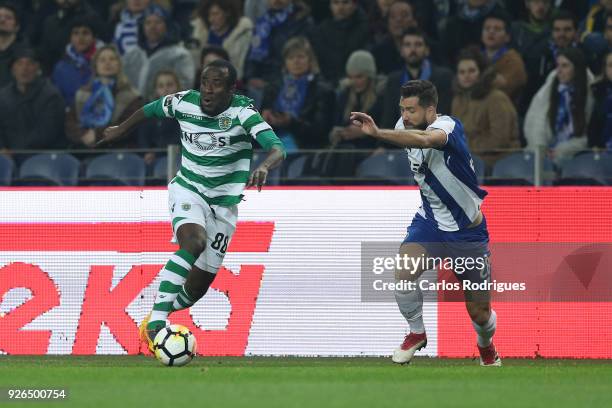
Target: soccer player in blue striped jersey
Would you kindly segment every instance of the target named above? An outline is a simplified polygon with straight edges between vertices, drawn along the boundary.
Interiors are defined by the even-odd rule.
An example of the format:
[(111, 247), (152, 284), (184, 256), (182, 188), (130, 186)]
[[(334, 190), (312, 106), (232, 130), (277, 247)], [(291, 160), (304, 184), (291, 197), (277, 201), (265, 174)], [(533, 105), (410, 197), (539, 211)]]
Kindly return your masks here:
[[(454, 273), (463, 288), (467, 310), (477, 334), (477, 345), (481, 356), (480, 363), (484, 366), (500, 366), (501, 362), (492, 341), (496, 326), (496, 313), (491, 308), (488, 285), (490, 281), (489, 238), (485, 218), (481, 211), (481, 204), (487, 193), (478, 186), (477, 180), (462, 124), (457, 118), (437, 114), (438, 93), (435, 87), (430, 81), (412, 80), (401, 87), (400, 107), (401, 117), (393, 130), (379, 129), (373, 119), (365, 113), (353, 112), (350, 117), (354, 125), (360, 127), (363, 132), (382, 141), (406, 148), (411, 170), (420, 189), (422, 204), (407, 230), (407, 235), (399, 250), (400, 259), (473, 259), (469, 267), (454, 268)], [(427, 340), (422, 314), (423, 296), (418, 284), (412, 285), (396, 285), (395, 295), (400, 311), (409, 324), (410, 330), (400, 347), (394, 351), (392, 360), (396, 363), (409, 363), (416, 351), (426, 346)], [(428, 263), (408, 262), (403, 269), (397, 268), (395, 278), (397, 282), (416, 282)], [(482, 290), (478, 285), (484, 284), (488, 289)]]
[[(102, 143), (117, 139), (148, 117), (175, 118), (181, 127), (182, 158), (180, 171), (168, 186), (169, 206), (174, 235), (180, 247), (161, 271), (161, 281), (152, 311), (140, 325), (140, 337), (152, 350), (152, 341), (158, 331), (165, 327), (169, 313), (190, 307), (204, 296), (213, 281), (225, 255), (236, 226), (238, 212), (237, 205), (242, 199), (244, 187), (255, 186), (260, 190), (265, 183), (269, 170), (279, 165), (285, 157), (284, 146), (272, 129), (255, 109), (252, 100), (244, 96), (235, 94), (236, 70), (228, 61), (218, 60), (205, 66), (202, 72), (200, 91), (189, 90), (165, 96), (146, 105), (121, 124), (105, 129)], [(269, 153), (267, 158), (251, 173), (250, 166), (254, 139)]]

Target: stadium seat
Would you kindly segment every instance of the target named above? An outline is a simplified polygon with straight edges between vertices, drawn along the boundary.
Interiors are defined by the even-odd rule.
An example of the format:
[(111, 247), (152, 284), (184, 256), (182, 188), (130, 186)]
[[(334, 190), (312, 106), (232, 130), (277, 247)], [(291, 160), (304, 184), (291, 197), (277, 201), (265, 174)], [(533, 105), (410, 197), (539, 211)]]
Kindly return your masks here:
[(27, 158), (20, 166), (18, 178), (14, 182), (15, 185), (36, 185), (59, 186), (77, 186), (80, 165), (80, 161), (70, 154), (62, 153), (42, 153)]
[(612, 155), (605, 153), (586, 152), (578, 155), (562, 165), (560, 180), (556, 181), (555, 185), (612, 185)]
[[(276, 186), (280, 184), (280, 167), (277, 167), (269, 172), (268, 175), (266, 185), (272, 186)], [(250, 170), (253, 171), (258, 166), (267, 158), (268, 154), (267, 152), (254, 152), (251, 162), (251, 166)]]
[(132, 186), (140, 186), (144, 185), (146, 171), (146, 167), (143, 159), (138, 155), (131, 153), (109, 153), (94, 158), (87, 167), (86, 172), (86, 180), (85, 184), (90, 185)]
[[(534, 185), (534, 153), (526, 151), (514, 153), (501, 159), (494, 164), (492, 171), (492, 177), (488, 179), (486, 184), (491, 185)], [(545, 159), (543, 168), (544, 172), (553, 172), (553, 166), (549, 159)], [(547, 185), (551, 183), (546, 179), (543, 184)]]
[[(152, 176), (156, 181), (163, 180), (164, 184), (167, 182), (167, 156), (163, 156), (155, 160), (153, 167), (153, 172)], [(175, 174), (180, 167), (180, 157), (177, 158)]]
[(0, 153), (0, 185), (6, 186), (10, 185), (14, 169), (14, 163), (12, 159)]
[(358, 167), (356, 172), (356, 176), (361, 179), (363, 184), (372, 185), (385, 185), (389, 184), (398, 185), (414, 185), (414, 180), (412, 172), (410, 168), (407, 156), (405, 150), (392, 150), (384, 153), (369, 157), (362, 162)]

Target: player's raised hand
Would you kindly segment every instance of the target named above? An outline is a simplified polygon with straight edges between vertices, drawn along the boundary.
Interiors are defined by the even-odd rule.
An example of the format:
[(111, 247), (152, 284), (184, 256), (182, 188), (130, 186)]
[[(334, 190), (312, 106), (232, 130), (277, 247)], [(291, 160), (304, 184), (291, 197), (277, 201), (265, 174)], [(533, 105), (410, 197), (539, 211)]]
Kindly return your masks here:
[(247, 188), (253, 186), (257, 186), (259, 192), (265, 184), (267, 179), (268, 172), (268, 168), (265, 166), (260, 166), (253, 171), (250, 177), (246, 186)]
[(102, 145), (102, 144), (110, 142), (120, 137), (123, 133), (123, 129), (119, 126), (111, 126), (104, 129), (103, 134), (103, 138), (99, 140), (96, 144), (96, 146)]
[(358, 127), (366, 134), (372, 136), (377, 136), (379, 130), (377, 126), (372, 117), (364, 113), (360, 112), (351, 112), (350, 120), (352, 124)]

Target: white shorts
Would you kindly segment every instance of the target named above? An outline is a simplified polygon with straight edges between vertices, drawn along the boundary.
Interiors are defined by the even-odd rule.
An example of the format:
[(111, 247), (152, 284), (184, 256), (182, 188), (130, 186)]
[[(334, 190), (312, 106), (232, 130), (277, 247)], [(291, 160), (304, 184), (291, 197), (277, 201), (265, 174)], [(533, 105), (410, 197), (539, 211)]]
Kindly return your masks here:
[(198, 195), (184, 188), (176, 183), (170, 183), (168, 189), (169, 207), (174, 235), (172, 242), (177, 242), (176, 234), (180, 226), (189, 223), (198, 224), (205, 229), (207, 245), (204, 252), (196, 259), (195, 266), (212, 274), (216, 274), (223, 261), (227, 249), (236, 227), (238, 212), (237, 205), (225, 207), (215, 205), (211, 206)]

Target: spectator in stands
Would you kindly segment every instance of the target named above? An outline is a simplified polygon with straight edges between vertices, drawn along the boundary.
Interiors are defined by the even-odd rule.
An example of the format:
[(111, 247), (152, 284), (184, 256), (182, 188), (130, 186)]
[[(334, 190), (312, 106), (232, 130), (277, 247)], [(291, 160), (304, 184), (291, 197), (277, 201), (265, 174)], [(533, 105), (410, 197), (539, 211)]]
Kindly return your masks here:
[[(382, 100), (381, 95), (384, 88), (385, 78), (377, 75), (375, 60), (369, 51), (359, 50), (352, 53), (347, 61), (345, 69), (346, 78), (341, 81), (335, 106), (334, 121), (334, 126), (330, 134), (330, 141), (335, 148), (342, 149), (375, 149), (380, 146), (375, 139), (366, 136), (358, 127), (352, 126), (350, 119), (350, 113), (356, 111), (368, 113), (376, 121), (380, 120), (382, 112)], [(349, 153), (335, 153), (328, 159), (324, 174), (333, 177), (349, 177), (354, 175), (356, 168), (361, 161), (368, 157), (371, 153), (357, 152)]]
[(138, 28), (141, 23), (144, 16), (144, 13), (151, 3), (151, 0), (126, 0), (125, 5), (119, 13), (119, 20), (116, 24), (114, 30), (113, 42), (117, 47), (121, 55), (123, 55), (132, 48), (138, 45)]
[(483, 51), (488, 63), (494, 67), (497, 74), (495, 81), (495, 86), (507, 94), (514, 103), (517, 103), (520, 94), (527, 81), (527, 75), (522, 57), (516, 50), (510, 47), (510, 19), (505, 13), (497, 12), (493, 12), (484, 19), (482, 35)]
[(417, 28), (418, 24), (415, 15), (413, 5), (406, 0), (395, 0), (390, 7), (387, 18), (387, 24), (388, 34), (382, 41), (372, 47), (371, 51), (377, 63), (379, 72), (386, 75), (403, 67), (404, 65), (404, 60), (401, 55), (402, 36), (405, 31), (411, 28)]
[(335, 86), (344, 75), (346, 62), (353, 51), (363, 48), (367, 41), (369, 28), (366, 15), (358, 5), (356, 0), (329, 0), (332, 16), (321, 23), (313, 33), (313, 44), (321, 65), (321, 73), (325, 79)]
[(55, 13), (49, 16), (44, 20), (41, 35), (41, 41), (39, 46), (41, 61), (45, 72), (50, 72), (57, 61), (61, 59), (64, 53), (66, 44), (69, 42), (73, 21), (77, 19), (90, 18), (97, 26), (95, 31), (101, 39), (107, 40), (106, 35), (108, 30), (102, 19), (98, 16), (93, 8), (85, 0), (54, 0), (58, 8)]
[(383, 40), (387, 34), (388, 16), (388, 12), (391, 5), (395, 0), (377, 0), (371, 2), (367, 12), (369, 19), (370, 42), (373, 44), (377, 44)]
[(253, 24), (249, 18), (242, 16), (241, 3), (237, 0), (202, 0), (197, 9), (197, 17), (191, 21), (192, 29), (192, 36), (198, 45), (197, 50), (206, 45), (215, 45), (223, 47), (229, 53), (230, 61), (238, 71), (238, 78), (242, 79), (244, 75), (244, 63), (252, 38)]
[(593, 95), (595, 100), (593, 113), (590, 120), (588, 130), (588, 145), (591, 147), (612, 151), (612, 51), (609, 51), (604, 59), (603, 75), (601, 79), (593, 85)]
[(462, 121), (471, 151), (475, 152), (490, 167), (503, 156), (504, 152), (491, 152), (500, 149), (520, 148), (517, 113), (513, 103), (505, 93), (495, 88), (494, 83), (497, 74), (494, 66), (489, 66), (486, 60), (477, 48), (469, 48), (462, 51), (458, 56), (457, 75), (453, 86), (455, 95), (452, 101), (451, 113)]
[(247, 17), (253, 22), (257, 21), (261, 16), (267, 12), (267, 1), (257, 0), (245, 0), (243, 9), (244, 11), (244, 15)]
[[(114, 45), (107, 45), (98, 49), (92, 60), (94, 75), (90, 83), (80, 88), (76, 93), (74, 106), (67, 111), (66, 118), (66, 136), (75, 147), (83, 147), (94, 148), (96, 144), (102, 137), (102, 133), (105, 128), (122, 122), (142, 106), (143, 101), (137, 91), (129, 82), (123, 71), (120, 54)], [(107, 147), (116, 147), (135, 146), (136, 143), (129, 138), (125, 138), (113, 146)]]
[(451, 64), (455, 63), (457, 54), (460, 50), (471, 45), (479, 45), (481, 39), (483, 24), (487, 16), (494, 12), (499, 12), (502, 8), (497, 4), (497, 0), (466, 0), (464, 4), (460, 7), (458, 14), (449, 18), (446, 27), (442, 36), (443, 43), (446, 50), (446, 55), (448, 60)]
[(550, 73), (545, 83), (536, 94), (531, 103), (525, 119), (524, 132), (529, 149), (544, 146), (551, 149), (551, 158), (559, 165), (587, 146), (587, 128), (593, 108), (594, 101), (590, 86), (593, 82), (593, 75), (588, 71), (583, 53), (578, 48), (567, 48), (558, 52), (556, 70)]
[[(181, 130), (177, 120), (171, 118), (150, 118), (141, 125), (138, 129), (138, 148), (142, 149), (157, 148), (165, 148), (169, 145), (174, 144), (180, 144)], [(180, 91), (180, 82), (175, 72), (171, 70), (161, 70), (156, 74), (155, 81), (155, 91), (154, 100), (166, 95), (173, 94)], [(154, 152), (147, 152), (144, 156), (145, 164), (150, 165), (155, 161), (157, 154)]]
[(584, 31), (583, 34), (583, 38), (589, 34), (596, 32), (603, 33), (605, 29), (607, 16), (612, 13), (612, 0), (599, 0), (598, 3), (593, 5), (590, 10), (585, 21)]
[(308, 40), (304, 36), (291, 38), (283, 48), (284, 74), (281, 81), (271, 82), (265, 89), (262, 107), (262, 116), (275, 130), (288, 152), (294, 152), (301, 148), (313, 149), (322, 148), (327, 145), (327, 138), (333, 121), (334, 92), (322, 79), (319, 74), (319, 67), (317, 59)]
[(20, 149), (46, 149), (62, 147), (63, 135), (64, 103), (58, 90), (46, 79), (41, 74), (40, 63), (34, 51), (26, 47), (17, 51), (11, 64), (11, 70), (14, 80), (0, 90), (0, 150), (9, 151)]
[(528, 53), (524, 57), (525, 64), (528, 76), (528, 81), (523, 93), (522, 101), (519, 107), (519, 113), (524, 114), (528, 107), (534, 95), (546, 80), (549, 75), (555, 68), (556, 64), (556, 60), (559, 50), (570, 47), (577, 47), (577, 40), (578, 36), (577, 23), (574, 17), (571, 13), (564, 11), (560, 11), (553, 18), (551, 36), (534, 45)]
[(71, 106), (74, 102), (74, 97), (78, 89), (89, 82), (93, 72), (91, 66), (91, 59), (95, 53), (97, 48), (103, 45), (95, 36), (95, 24), (86, 19), (73, 21), (70, 40), (66, 47), (66, 54), (54, 67), (51, 77), (53, 83), (61, 92), (67, 106)]
[(159, 6), (151, 5), (146, 10), (139, 32), (139, 44), (123, 56), (123, 64), (127, 78), (144, 98), (152, 98), (154, 91), (154, 78), (157, 72), (162, 69), (173, 69), (177, 74), (181, 83), (181, 89), (188, 89), (194, 83), (195, 67), (190, 53), (183, 45), (179, 43), (178, 32), (176, 28), (165, 9)]
[(527, 19), (513, 22), (511, 30), (512, 36), (512, 44), (521, 55), (525, 54), (536, 44), (542, 41), (550, 35), (552, 11), (552, 0), (525, 0), (525, 4), (527, 9)]
[(451, 97), (451, 88), (453, 77), (452, 71), (445, 67), (438, 66), (430, 60), (430, 50), (424, 33), (419, 28), (412, 28), (405, 31), (402, 37), (401, 52), (404, 63), (403, 68), (389, 74), (384, 94), (383, 113), (381, 120), (382, 128), (393, 128), (400, 116), (399, 105), (401, 85), (410, 80), (422, 79), (431, 81), (437, 87), (439, 100), (438, 111), (446, 114), (450, 113)]
[(288, 39), (294, 36), (309, 35), (312, 28), (312, 21), (309, 7), (300, 0), (267, 0), (268, 7), (266, 12), (256, 21), (252, 40), (245, 64), (245, 78), (250, 92), (256, 100), (261, 100), (261, 92), (266, 83), (277, 80), (282, 75), (283, 59), (283, 48)]
[(603, 32), (590, 32), (584, 39), (583, 48), (587, 56), (590, 68), (594, 74), (598, 75), (601, 73), (601, 69), (603, 65), (603, 59), (608, 52), (612, 50), (612, 11), (605, 16), (605, 24)]
[(0, 3), (0, 87), (7, 85), (12, 79), (10, 66), (10, 62), (14, 59), (15, 54), (20, 50), (27, 47), (27, 42), (19, 38), (20, 24), (18, 11), (12, 3)]
[(228, 61), (230, 57), (228, 53), (223, 47), (215, 45), (207, 45), (202, 48), (199, 59), (199, 62), (196, 68), (196, 76), (195, 74), (193, 89), (199, 89), (201, 80), (201, 72), (203, 67), (209, 63), (215, 60), (222, 59)]

